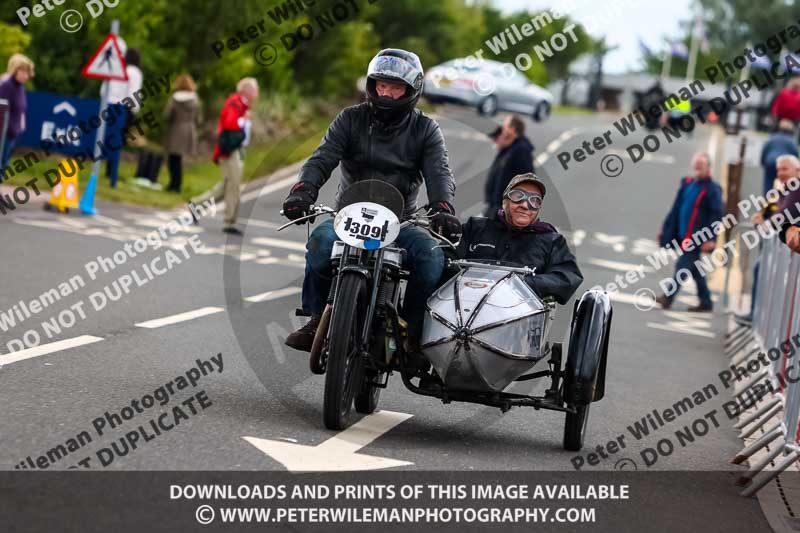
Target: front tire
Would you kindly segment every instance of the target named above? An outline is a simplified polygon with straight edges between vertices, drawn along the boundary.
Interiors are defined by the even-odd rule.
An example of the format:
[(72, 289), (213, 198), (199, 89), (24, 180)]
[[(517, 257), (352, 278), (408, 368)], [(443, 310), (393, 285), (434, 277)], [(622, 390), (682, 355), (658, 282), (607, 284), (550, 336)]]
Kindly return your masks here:
[(381, 373), (374, 376), (365, 375), (362, 382), (362, 386), (360, 391), (356, 396), (354, 402), (356, 412), (363, 414), (372, 414), (377, 408), (380, 396), (381, 388), (370, 384), (371, 382), (381, 378)]
[(588, 420), (588, 415), (590, 404), (576, 406), (576, 413), (567, 413), (565, 424), (563, 446), (565, 450), (574, 451), (578, 451), (582, 449)]
[(332, 430), (342, 430), (350, 425), (354, 397), (363, 380), (363, 368), (360, 361), (359, 346), (366, 308), (366, 279), (359, 274), (352, 272), (345, 272), (340, 282), (331, 320), (324, 395), (323, 414), (325, 427)]

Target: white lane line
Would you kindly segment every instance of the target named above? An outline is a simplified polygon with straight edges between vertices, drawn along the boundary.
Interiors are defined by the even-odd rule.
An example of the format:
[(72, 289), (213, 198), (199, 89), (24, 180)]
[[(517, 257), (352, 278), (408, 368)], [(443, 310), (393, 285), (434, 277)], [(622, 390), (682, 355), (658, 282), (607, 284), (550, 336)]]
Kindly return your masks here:
[(248, 226), (263, 227), (261, 228), (274, 229), (280, 227), (280, 225), (275, 223), (260, 220), (251, 218), (246, 220), (246, 225)]
[(637, 264), (625, 262), (605, 260), (604, 259), (590, 258), (587, 262), (594, 265), (606, 268), (623, 272), (632, 271), (640, 271), (650, 273), (656, 271), (651, 267), (649, 267), (642, 264)]
[(580, 130), (580, 128), (574, 128), (564, 132), (556, 139), (549, 143), (545, 151), (535, 158), (535, 166), (542, 166), (549, 158), (549, 157), (559, 149), (561, 145), (577, 134)]
[(220, 307), (204, 307), (199, 309), (178, 314), (135, 324), (135, 326), (145, 328), (151, 329), (174, 324), (217, 313), (224, 311), (224, 309)]
[(3, 355), (0, 355), (0, 366), (5, 365), (55, 352), (98, 342), (103, 340), (103, 338), (87, 335), (77, 337), (49, 343)]
[(295, 174), (277, 182), (267, 185), (256, 190), (250, 191), (240, 196), (240, 203), (244, 202), (259, 198), (259, 197), (268, 195), (277, 190), (284, 189), (296, 181), (299, 174)]
[(287, 287), (282, 289), (274, 290), (244, 298), (245, 301), (254, 303), (274, 300), (302, 292), (301, 287)]
[(306, 244), (295, 241), (265, 237), (257, 237), (250, 240), (255, 244), (260, 245), (271, 246), (291, 250), (305, 252), (306, 250)]

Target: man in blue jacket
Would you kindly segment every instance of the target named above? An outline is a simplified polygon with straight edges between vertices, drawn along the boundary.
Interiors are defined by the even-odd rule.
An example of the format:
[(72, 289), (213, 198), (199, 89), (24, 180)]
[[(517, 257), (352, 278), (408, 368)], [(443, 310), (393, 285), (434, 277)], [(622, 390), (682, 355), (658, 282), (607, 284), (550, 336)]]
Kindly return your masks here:
[(700, 304), (687, 310), (694, 312), (707, 312), (712, 310), (711, 294), (704, 276), (699, 271), (695, 264), (700, 258), (700, 253), (710, 253), (715, 249), (716, 236), (711, 229), (712, 223), (720, 221), (723, 215), (722, 191), (720, 185), (712, 180), (710, 173), (711, 162), (709, 154), (700, 151), (692, 158), (693, 177), (682, 178), (680, 187), (674, 203), (663, 224), (659, 240), (660, 247), (673, 248), (679, 247), (682, 253), (676, 263), (676, 274), (673, 279), (675, 290), (656, 299), (663, 309), (669, 309), (680, 288), (682, 281), (677, 274), (683, 269), (689, 272), (696, 283)]
[(764, 144), (761, 153), (761, 164), (764, 169), (762, 194), (766, 195), (767, 191), (773, 188), (773, 184), (776, 178), (776, 164), (778, 156), (787, 155), (791, 155), (798, 156), (797, 146), (795, 142), (795, 126), (793, 122), (787, 119), (783, 119), (779, 121), (777, 129)]

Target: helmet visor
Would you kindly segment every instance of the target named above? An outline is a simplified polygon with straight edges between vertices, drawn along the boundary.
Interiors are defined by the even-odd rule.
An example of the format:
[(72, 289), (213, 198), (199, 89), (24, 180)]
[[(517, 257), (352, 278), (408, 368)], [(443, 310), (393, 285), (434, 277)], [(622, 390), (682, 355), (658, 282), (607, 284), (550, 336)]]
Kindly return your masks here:
[(370, 78), (399, 81), (405, 83), (413, 89), (417, 89), (421, 78), (421, 71), (411, 63), (399, 57), (393, 56), (376, 56), (370, 63), (368, 69), (368, 77)]

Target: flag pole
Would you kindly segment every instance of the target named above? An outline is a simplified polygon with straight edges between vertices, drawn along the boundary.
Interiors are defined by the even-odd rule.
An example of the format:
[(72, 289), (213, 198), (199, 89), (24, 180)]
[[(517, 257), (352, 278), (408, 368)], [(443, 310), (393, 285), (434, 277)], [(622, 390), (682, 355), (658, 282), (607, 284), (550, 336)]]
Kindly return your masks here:
[(671, 44), (668, 43), (668, 46), (662, 63), (662, 67), (661, 78), (664, 79), (668, 78), (670, 73), (671, 67), (671, 59), (672, 55)]
[(687, 68), (686, 80), (689, 84), (694, 77), (698, 53), (699, 53), (700, 35), (699, 37), (700, 29), (699, 25), (700, 23), (700, 14), (695, 17), (690, 46), (690, 51)]

